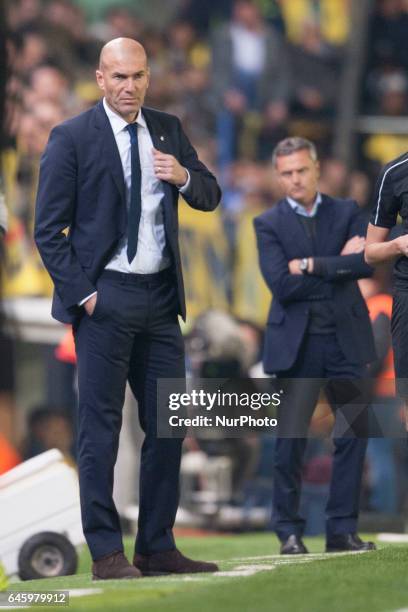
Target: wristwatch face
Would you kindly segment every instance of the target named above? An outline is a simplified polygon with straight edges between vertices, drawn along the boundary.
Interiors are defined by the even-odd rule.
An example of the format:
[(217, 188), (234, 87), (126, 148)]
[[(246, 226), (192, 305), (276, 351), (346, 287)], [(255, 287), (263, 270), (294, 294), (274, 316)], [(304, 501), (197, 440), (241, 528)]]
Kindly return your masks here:
[(308, 263), (306, 258), (305, 258), (301, 260), (300, 265), (300, 269), (301, 271), (305, 271), (307, 268), (307, 263)]

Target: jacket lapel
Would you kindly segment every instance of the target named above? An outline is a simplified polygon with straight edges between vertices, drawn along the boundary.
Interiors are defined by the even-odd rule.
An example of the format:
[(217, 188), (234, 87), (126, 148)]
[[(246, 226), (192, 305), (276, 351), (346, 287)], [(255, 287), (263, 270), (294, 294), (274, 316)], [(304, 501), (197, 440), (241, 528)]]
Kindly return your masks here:
[(122, 164), (116, 142), (109, 120), (104, 110), (102, 102), (99, 102), (95, 108), (95, 128), (99, 130), (101, 142), (101, 155), (106, 161), (106, 166), (109, 170), (119, 191), (124, 206), (126, 201), (125, 184)]
[[(154, 147), (161, 152), (169, 154), (174, 154), (171, 145), (168, 133), (161, 123), (154, 114), (150, 112), (148, 108), (143, 107), (142, 112), (146, 122)], [(172, 186), (168, 182), (164, 181), (162, 182), (164, 194), (163, 203), (164, 208), (165, 224), (169, 230), (173, 213), (173, 203), (174, 199)]]
[(164, 153), (172, 154), (172, 153), (168, 135), (165, 129), (160, 121), (150, 112), (148, 108), (143, 107), (142, 112), (149, 130), (152, 140), (154, 147)]

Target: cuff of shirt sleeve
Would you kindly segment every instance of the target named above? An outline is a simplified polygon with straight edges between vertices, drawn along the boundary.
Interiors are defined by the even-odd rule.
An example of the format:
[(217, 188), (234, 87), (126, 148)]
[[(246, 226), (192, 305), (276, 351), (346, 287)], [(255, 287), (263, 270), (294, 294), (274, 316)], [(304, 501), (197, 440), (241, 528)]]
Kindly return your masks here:
[(314, 257), (313, 260), (313, 274), (319, 276), (324, 276), (327, 272), (327, 265), (324, 257)]
[(187, 191), (190, 185), (191, 180), (189, 171), (185, 168), (185, 169), (187, 173), (187, 180), (185, 184), (179, 188), (179, 192), (183, 194), (184, 193)]
[(78, 306), (82, 306), (83, 305), (93, 296), (97, 294), (96, 290), (95, 292), (92, 293), (78, 303)]

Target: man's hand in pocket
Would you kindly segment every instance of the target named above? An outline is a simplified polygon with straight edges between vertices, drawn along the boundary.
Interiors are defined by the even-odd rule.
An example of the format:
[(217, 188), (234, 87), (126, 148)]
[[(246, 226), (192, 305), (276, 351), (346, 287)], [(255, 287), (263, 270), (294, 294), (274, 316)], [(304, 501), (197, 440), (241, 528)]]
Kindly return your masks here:
[(97, 293), (93, 295), (92, 295), (83, 305), (88, 315), (91, 316), (93, 313), (96, 306), (97, 300)]

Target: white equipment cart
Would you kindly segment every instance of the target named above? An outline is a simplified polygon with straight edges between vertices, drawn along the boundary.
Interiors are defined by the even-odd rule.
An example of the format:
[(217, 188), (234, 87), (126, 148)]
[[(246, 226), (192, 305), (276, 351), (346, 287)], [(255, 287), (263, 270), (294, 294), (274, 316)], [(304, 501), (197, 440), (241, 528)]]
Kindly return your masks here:
[(0, 557), (4, 565), (7, 576), (19, 575), (22, 580), (26, 580), (74, 574), (77, 568), (77, 553), (75, 547), (85, 542), (81, 525), (78, 478), (76, 470), (66, 462), (61, 452), (55, 448), (28, 460), (0, 476)]

